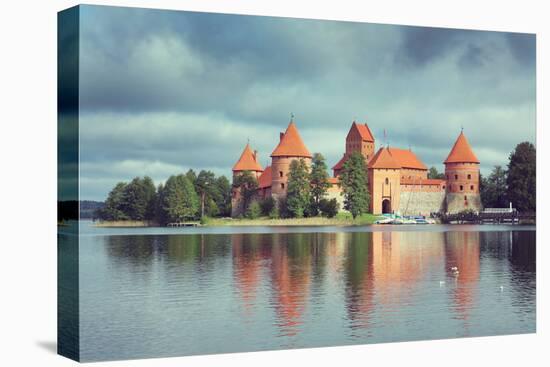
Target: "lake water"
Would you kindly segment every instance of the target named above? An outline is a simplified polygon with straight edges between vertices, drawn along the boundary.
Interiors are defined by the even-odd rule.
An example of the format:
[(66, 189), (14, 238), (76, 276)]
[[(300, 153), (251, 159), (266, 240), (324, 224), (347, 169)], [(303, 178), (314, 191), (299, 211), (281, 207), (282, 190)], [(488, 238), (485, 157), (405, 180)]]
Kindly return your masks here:
[[(84, 361), (157, 357), (403, 341), (536, 332), (535, 226), (460, 225), (333, 227), (162, 228), (130, 229), (96, 228), (82, 221), (79, 251), (80, 358)], [(61, 235), (60, 252), (71, 251), (67, 236)], [(449, 269), (458, 266), (458, 276)]]

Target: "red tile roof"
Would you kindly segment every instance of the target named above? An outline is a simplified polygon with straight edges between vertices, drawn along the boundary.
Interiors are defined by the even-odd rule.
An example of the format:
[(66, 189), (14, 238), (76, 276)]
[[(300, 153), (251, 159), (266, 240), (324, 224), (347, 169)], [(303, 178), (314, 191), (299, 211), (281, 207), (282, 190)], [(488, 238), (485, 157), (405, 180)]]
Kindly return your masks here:
[(256, 157), (254, 152), (253, 152), (250, 147), (248, 143), (244, 149), (238, 161), (233, 167), (233, 172), (242, 171), (253, 171), (262, 172), (263, 170), (261, 166), (257, 161), (257, 157)]
[(264, 188), (271, 187), (272, 183), (272, 170), (271, 166), (267, 166), (263, 172), (260, 176), (258, 180), (258, 187), (260, 188)]
[(304, 157), (311, 158), (312, 156), (301, 138), (294, 122), (292, 120), (286, 130), (279, 143), (272, 153), (271, 157), (283, 156), (300, 157)]
[(342, 169), (344, 164), (348, 157), (345, 153), (344, 156), (331, 168), (334, 170), (338, 170)]
[(368, 168), (372, 168), (385, 169), (383, 168), (392, 169), (399, 169), (402, 167), (393, 156), (389, 148), (382, 147), (378, 151), (371, 159), (368, 164)]
[(403, 168), (407, 168), (425, 170), (427, 169), (427, 166), (421, 161), (418, 158), (411, 150), (394, 148), (390, 147), (389, 150), (392, 155), (399, 165)]
[(450, 163), (479, 163), (478, 159), (474, 153), (463, 132), (461, 132), (456, 141), (447, 158), (444, 162), (445, 164)]
[(328, 180), (330, 184), (334, 185), (339, 183), (340, 181), (338, 177), (329, 177)]
[(349, 134), (348, 132), (348, 136), (354, 129), (358, 132), (361, 137), (363, 141), (374, 142), (374, 138), (367, 124), (359, 124), (354, 121), (351, 128)]
[(400, 181), (401, 184), (408, 185), (441, 185), (445, 183), (445, 180), (439, 179), (403, 179), (403, 177)]

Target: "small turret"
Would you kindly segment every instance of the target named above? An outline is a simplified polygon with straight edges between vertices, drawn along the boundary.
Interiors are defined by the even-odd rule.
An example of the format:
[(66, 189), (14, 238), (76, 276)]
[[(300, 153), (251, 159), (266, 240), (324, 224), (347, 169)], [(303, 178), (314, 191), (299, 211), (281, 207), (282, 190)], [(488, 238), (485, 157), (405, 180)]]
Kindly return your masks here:
[(445, 167), (446, 191), (446, 201), (447, 211), (452, 213), (470, 209), (477, 211), (481, 211), (481, 203), (479, 191), (479, 161), (462, 130), (444, 163)]
[(277, 197), (286, 197), (289, 167), (292, 160), (299, 159), (304, 159), (308, 167), (311, 163), (312, 155), (304, 143), (293, 120), (291, 120), (285, 132), (280, 135), (280, 142), (271, 154), (272, 160), (272, 181), (271, 194)]

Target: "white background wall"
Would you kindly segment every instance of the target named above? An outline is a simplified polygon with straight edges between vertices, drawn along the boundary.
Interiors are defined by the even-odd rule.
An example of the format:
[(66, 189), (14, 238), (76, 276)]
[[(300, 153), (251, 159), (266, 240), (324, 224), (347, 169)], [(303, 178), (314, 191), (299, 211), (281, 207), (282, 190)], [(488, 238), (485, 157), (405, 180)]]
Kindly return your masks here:
[[(77, 4), (73, 1), (21, 1), (3, 1), (0, 16), (0, 164), (0, 214), (1, 218), (0, 255), (1, 286), (0, 301), (0, 366), (66, 366), (74, 363), (55, 354), (56, 322), (56, 11)], [(548, 140), (549, 71), (550, 67), (548, 10), (544, 9), (544, 1), (469, 1), (416, 0), (412, 1), (363, 1), (297, 2), (283, 0), (169, 1), (92, 1), (96, 4), (158, 7), (162, 8), (350, 20), (389, 23), (529, 32), (537, 32), (538, 96), (538, 166), (548, 158)], [(539, 227), (537, 244), (538, 334), (534, 335), (494, 337), (274, 352), (101, 363), (93, 366), (240, 366), (300, 365), (341, 366), (349, 365), (496, 366), (538, 366), (548, 362), (549, 326), (548, 246), (548, 213), (543, 210), (549, 207), (548, 194), (541, 191), (539, 195)], [(538, 187), (549, 180), (548, 172), (538, 170)]]

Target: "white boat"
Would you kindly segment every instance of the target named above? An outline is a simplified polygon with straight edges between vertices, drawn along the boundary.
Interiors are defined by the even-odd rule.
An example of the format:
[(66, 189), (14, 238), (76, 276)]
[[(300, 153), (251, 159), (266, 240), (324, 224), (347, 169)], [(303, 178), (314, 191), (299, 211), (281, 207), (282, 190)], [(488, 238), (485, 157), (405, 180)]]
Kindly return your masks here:
[(385, 218), (378, 220), (373, 223), (377, 224), (393, 224), (394, 220), (393, 218), (385, 217)]

